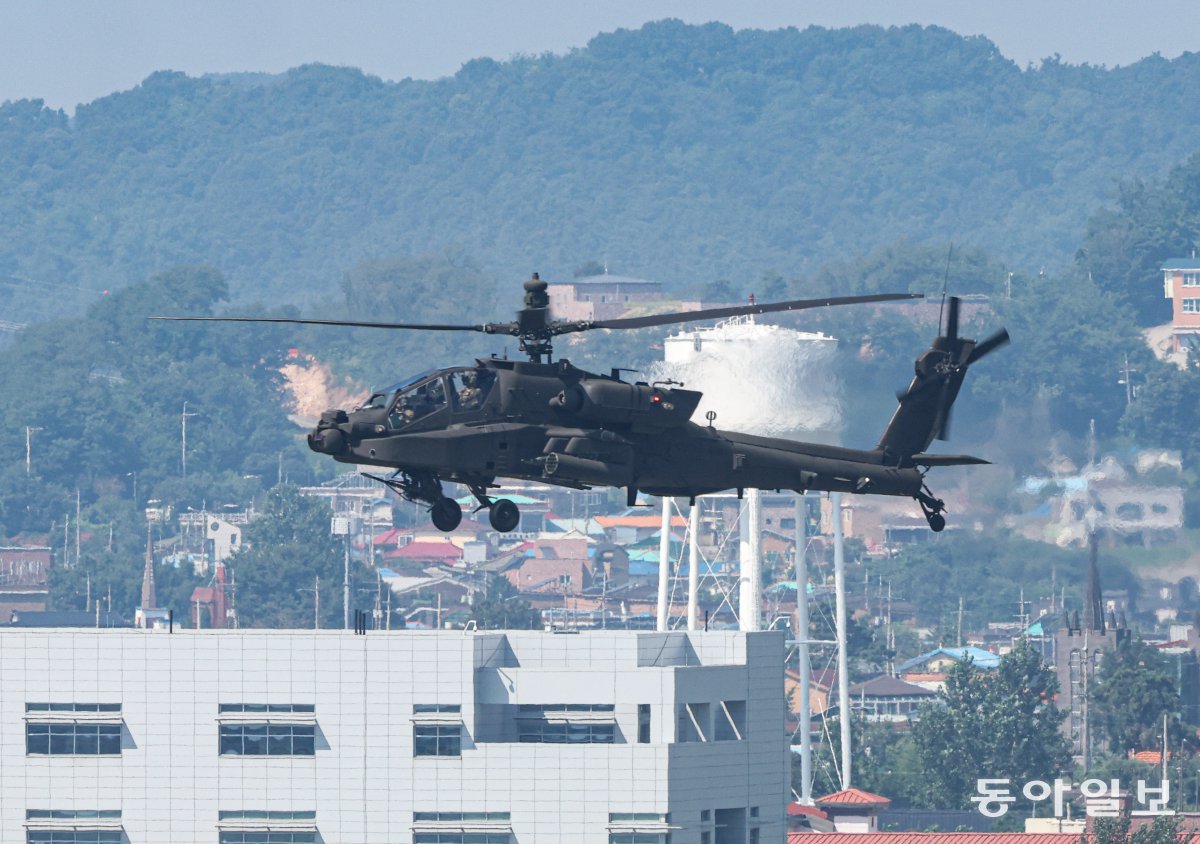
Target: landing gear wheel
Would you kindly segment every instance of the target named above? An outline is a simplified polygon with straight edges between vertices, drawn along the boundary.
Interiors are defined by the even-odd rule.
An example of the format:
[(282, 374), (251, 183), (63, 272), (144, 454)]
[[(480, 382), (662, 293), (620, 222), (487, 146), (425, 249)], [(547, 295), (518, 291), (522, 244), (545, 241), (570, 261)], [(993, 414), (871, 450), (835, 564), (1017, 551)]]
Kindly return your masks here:
[(945, 517), (939, 513), (931, 513), (927, 519), (929, 526), (933, 532), (937, 533), (943, 531), (946, 525)]
[(520, 515), (518, 507), (509, 499), (498, 499), (491, 504), (489, 510), (489, 520), (493, 528), (502, 533), (510, 532), (519, 525)]
[(447, 497), (442, 497), (433, 504), (430, 510), (431, 519), (434, 526), (442, 532), (452, 532), (458, 527), (462, 519), (462, 510), (457, 501)]

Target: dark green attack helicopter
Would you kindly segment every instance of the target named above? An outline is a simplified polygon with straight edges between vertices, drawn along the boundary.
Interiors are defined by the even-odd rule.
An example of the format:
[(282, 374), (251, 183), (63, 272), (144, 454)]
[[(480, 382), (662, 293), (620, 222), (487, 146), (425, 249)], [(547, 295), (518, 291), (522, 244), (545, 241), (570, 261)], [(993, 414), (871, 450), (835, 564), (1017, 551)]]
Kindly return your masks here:
[(959, 299), (949, 298), (945, 331), (915, 361), (915, 375), (876, 447), (860, 450), (724, 431), (691, 420), (703, 394), (672, 383), (626, 382), (615, 368), (608, 376), (581, 370), (564, 359), (552, 361), (553, 337), (597, 329), (633, 329), (744, 315), (922, 298), (919, 294), (887, 294), (790, 301), (607, 320), (564, 321), (551, 318), (546, 283), (535, 274), (525, 285), (524, 305), (515, 321), (477, 325), (386, 323), (312, 319), (231, 317), (159, 317), (155, 319), (291, 323), (451, 332), (466, 331), (517, 337), (528, 360), (478, 359), (474, 364), (425, 372), (371, 396), (356, 410), (327, 409), (308, 436), (309, 447), (340, 462), (393, 469), (388, 477), (371, 475), (406, 499), (428, 505), (434, 526), (452, 532), (462, 519), (461, 506), (442, 489), (446, 480), (468, 486), (498, 532), (515, 530), (521, 517), (514, 502), (488, 494), (502, 476), (583, 489), (599, 486), (624, 487), (631, 507), (639, 493), (690, 498), (728, 489), (812, 490), (911, 497), (917, 501), (933, 532), (945, 529), (944, 502), (931, 493), (924, 480), (929, 468), (988, 463), (974, 456), (925, 453), (934, 438), (946, 439), (950, 411), (970, 366), (1010, 340), (1003, 329), (980, 342), (958, 337)]

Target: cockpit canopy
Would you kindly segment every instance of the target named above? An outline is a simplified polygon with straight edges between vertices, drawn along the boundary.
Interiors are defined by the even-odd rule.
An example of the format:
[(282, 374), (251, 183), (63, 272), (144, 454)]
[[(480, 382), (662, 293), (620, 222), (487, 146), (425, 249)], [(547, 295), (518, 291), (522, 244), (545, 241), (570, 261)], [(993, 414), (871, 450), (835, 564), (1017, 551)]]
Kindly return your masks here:
[(387, 389), (373, 393), (359, 410), (386, 408), (389, 428), (400, 429), (447, 407), (454, 413), (472, 412), (482, 407), (495, 384), (495, 374), (486, 368), (478, 367), (425, 372)]

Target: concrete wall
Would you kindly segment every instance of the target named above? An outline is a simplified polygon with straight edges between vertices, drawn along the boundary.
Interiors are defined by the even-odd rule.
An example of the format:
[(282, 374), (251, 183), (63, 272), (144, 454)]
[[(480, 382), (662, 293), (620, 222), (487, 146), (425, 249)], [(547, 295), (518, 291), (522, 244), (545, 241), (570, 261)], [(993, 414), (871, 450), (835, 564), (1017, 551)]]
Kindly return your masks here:
[[(611, 813), (669, 814), (672, 844), (699, 844), (702, 810), (743, 809), (763, 842), (783, 842), (786, 801), (782, 633), (647, 633), (620, 631), (560, 635), (544, 633), (374, 632), (361, 637), (342, 631), (148, 631), (79, 629), (75, 630), (0, 630), (0, 841), (22, 841), (28, 809), (118, 810), (128, 842), (217, 841), (218, 811), (315, 811), (319, 840), (331, 844), (401, 844), (412, 841), (415, 812), (509, 812), (513, 842), (608, 842)], [(220, 756), (218, 704), (294, 703), (315, 705), (316, 753), (309, 757)], [(38, 756), (25, 753), (27, 703), (121, 703), (122, 747), (120, 756)], [(520, 704), (612, 704), (612, 713), (567, 717), (616, 721), (614, 744), (517, 743), (512, 715)], [(745, 701), (744, 739), (678, 743), (675, 729), (682, 704), (708, 705), (711, 716), (724, 701)], [(461, 757), (413, 757), (413, 722), (430, 718), (454, 723), (456, 716), (414, 714), (414, 704), (458, 705), (463, 726)], [(638, 744), (638, 704), (651, 706), (651, 742)]]

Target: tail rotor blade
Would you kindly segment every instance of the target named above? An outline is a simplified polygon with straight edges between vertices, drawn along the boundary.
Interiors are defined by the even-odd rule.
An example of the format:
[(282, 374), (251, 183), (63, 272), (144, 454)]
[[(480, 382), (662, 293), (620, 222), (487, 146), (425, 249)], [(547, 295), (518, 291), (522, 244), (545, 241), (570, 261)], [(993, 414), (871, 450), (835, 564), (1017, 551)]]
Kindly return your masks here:
[(1004, 329), (1001, 330), (990, 336), (976, 345), (965, 362), (963, 366), (970, 366), (991, 352), (1009, 343), (1010, 339), (1008, 332)]

